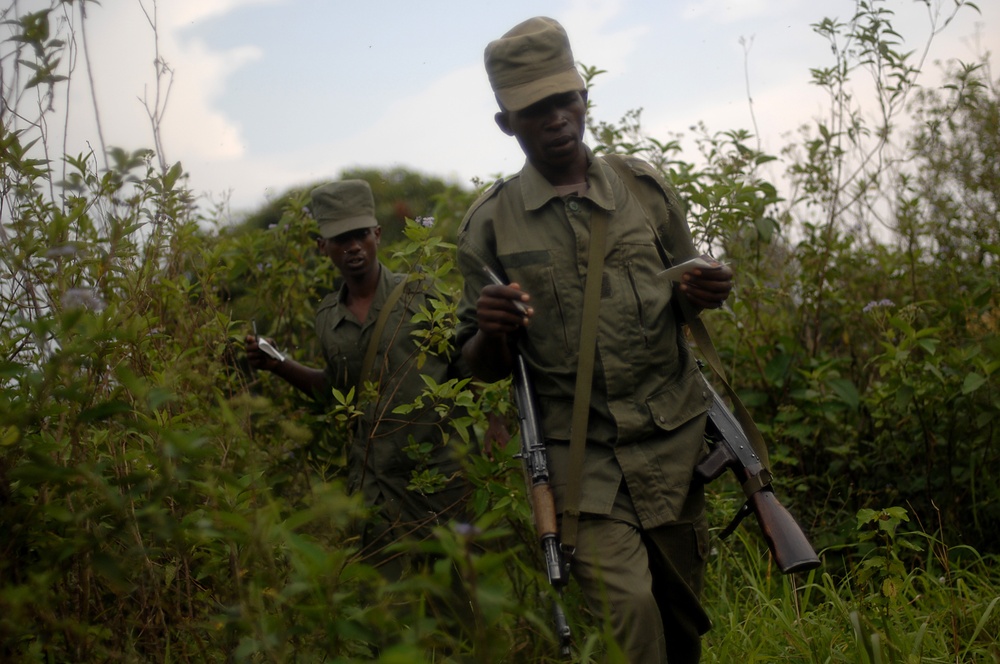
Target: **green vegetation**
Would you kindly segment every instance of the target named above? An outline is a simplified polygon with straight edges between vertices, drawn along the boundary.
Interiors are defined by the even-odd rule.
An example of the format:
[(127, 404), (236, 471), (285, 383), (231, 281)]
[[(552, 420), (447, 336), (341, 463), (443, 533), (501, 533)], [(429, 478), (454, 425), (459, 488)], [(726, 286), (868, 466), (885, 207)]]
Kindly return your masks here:
[[(224, 228), (190, 198), (181, 164), (161, 163), (161, 151), (117, 149), (55, 158), (45, 130), (50, 99), (66, 85), (59, 63), (75, 42), (50, 32), (53, 19), (46, 10), (17, 18), (3, 56), (0, 159), (0, 652), (2, 661), (329, 662), (557, 662), (541, 566), (514, 446), (465, 460), (475, 487), (475, 522), (442, 529), (421, 548), (440, 557), (433, 569), (390, 584), (377, 573), (351, 533), (365, 508), (342, 490), (344, 431), (351, 404), (327, 413), (279, 382), (247, 370), (240, 342), (252, 323), (299, 359), (314, 363), (313, 308), (333, 282), (331, 268), (314, 253), (302, 191), (289, 194), (270, 227)], [(830, 93), (830, 115), (803, 130), (779, 157), (761, 154), (746, 131), (696, 134), (697, 159), (685, 159), (680, 137), (660, 141), (643, 133), (639, 112), (590, 128), (602, 149), (638, 153), (663, 169), (682, 191), (697, 236), (740, 275), (731, 311), (708, 316), (734, 381), (768, 439), (780, 497), (810, 533), (825, 563), (807, 576), (783, 577), (775, 571), (751, 519), (729, 541), (713, 541), (705, 600), (716, 627), (705, 638), (708, 662), (998, 662), (1000, 513), (1000, 424), (998, 258), (1000, 251), (1000, 86), (982, 65), (950, 64), (945, 88), (918, 87), (919, 62), (903, 52), (884, 2), (861, 2), (850, 23), (820, 22), (815, 31), (833, 45), (834, 63), (812, 70), (814, 82)], [(461, 281), (447, 250), (473, 191), (423, 189), (435, 207), (404, 212), (438, 219), (432, 229), (411, 221), (383, 254), (394, 267), (420, 267), (453, 299)], [(565, 598), (580, 662), (620, 661), (571, 585)], [(481, 436), (487, 411), (513, 416), (504, 384), (480, 392), (429, 385), (428, 398), (467, 400)], [(710, 487), (711, 522), (721, 529), (736, 510), (740, 491), (722, 480)], [(867, 76), (878, 108), (859, 109), (850, 88)], [(429, 312), (449, 335), (453, 310)], [(397, 182), (434, 183), (403, 172)]]

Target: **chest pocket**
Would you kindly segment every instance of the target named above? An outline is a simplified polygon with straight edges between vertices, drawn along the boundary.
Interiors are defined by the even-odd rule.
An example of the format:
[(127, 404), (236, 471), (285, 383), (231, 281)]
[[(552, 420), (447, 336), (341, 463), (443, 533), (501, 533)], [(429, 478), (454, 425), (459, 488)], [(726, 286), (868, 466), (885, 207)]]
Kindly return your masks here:
[[(349, 359), (339, 346), (337, 346), (326, 349), (328, 368), (333, 385), (340, 389), (344, 388), (351, 384), (351, 370)], [(358, 370), (355, 366), (355, 375)]]
[(518, 283), (524, 291), (532, 295), (531, 305), (534, 310), (531, 326), (526, 330), (536, 354), (549, 360), (576, 352), (578, 335), (573, 333), (574, 328), (579, 329), (579, 317), (578, 304), (572, 293), (580, 288), (576, 282), (577, 266), (547, 250), (530, 250), (498, 256), (510, 281)]
[(326, 372), (332, 386), (345, 392), (356, 383), (361, 361), (360, 354), (357, 348), (357, 338), (360, 331), (355, 324), (341, 320), (340, 325), (335, 327), (335, 322), (341, 319), (336, 315), (337, 305), (321, 307), (317, 313), (316, 324), (316, 331), (326, 364)]
[(663, 324), (667, 317), (672, 297), (673, 287), (669, 279), (659, 274), (664, 269), (659, 254), (651, 242), (640, 243), (623, 241), (619, 245), (615, 265), (609, 266), (616, 287), (611, 306), (618, 310), (618, 318), (624, 324), (631, 324), (636, 337), (640, 337), (643, 348), (649, 348), (657, 345), (657, 341), (664, 332)]

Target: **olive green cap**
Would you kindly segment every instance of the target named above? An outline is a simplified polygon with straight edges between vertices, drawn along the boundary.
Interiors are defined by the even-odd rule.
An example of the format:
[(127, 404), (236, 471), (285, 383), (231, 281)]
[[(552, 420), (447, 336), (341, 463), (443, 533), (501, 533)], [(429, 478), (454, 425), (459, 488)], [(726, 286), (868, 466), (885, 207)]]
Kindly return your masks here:
[(374, 215), (374, 200), (369, 184), (363, 180), (345, 180), (321, 185), (312, 190), (310, 194), (311, 199), (310, 210), (318, 225), (320, 235), (325, 238), (331, 238), (350, 231), (377, 226), (378, 222)]
[(519, 111), (551, 95), (584, 90), (586, 86), (576, 66), (566, 31), (556, 20), (545, 17), (535, 17), (518, 24), (500, 38), (489, 43), (485, 50), (485, 64), (491, 86), (504, 110)]

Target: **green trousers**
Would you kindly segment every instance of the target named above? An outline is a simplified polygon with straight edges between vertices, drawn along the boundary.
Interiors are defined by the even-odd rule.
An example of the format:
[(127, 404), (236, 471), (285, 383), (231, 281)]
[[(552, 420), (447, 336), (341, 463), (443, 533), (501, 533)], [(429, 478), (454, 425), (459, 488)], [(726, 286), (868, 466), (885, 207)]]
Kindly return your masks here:
[(679, 664), (698, 663), (701, 651), (700, 636), (710, 628), (710, 622), (699, 601), (703, 584), (708, 535), (703, 488), (699, 485), (692, 489), (678, 521), (645, 531), (629, 519), (585, 515), (579, 521), (578, 542), (571, 569), (594, 615), (605, 617), (630, 664)]

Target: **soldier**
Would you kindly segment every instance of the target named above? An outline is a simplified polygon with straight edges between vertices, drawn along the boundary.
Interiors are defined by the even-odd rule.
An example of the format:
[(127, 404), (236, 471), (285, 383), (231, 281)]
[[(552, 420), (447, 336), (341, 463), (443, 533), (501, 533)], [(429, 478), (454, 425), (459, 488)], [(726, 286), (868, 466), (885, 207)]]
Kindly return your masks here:
[[(516, 138), (527, 160), (520, 173), (488, 190), (469, 210), (460, 228), (458, 262), (465, 279), (457, 338), (475, 376), (491, 382), (509, 375), (514, 351), (523, 354), (538, 395), (563, 545), (574, 545), (570, 567), (595, 615), (608, 615), (616, 637), (633, 664), (697, 662), (700, 656), (700, 637), (711, 625), (700, 604), (708, 534), (702, 486), (692, 480), (694, 466), (707, 450), (703, 436), (711, 397), (684, 339), (676, 301), (685, 297), (692, 311), (721, 307), (732, 289), (732, 270), (715, 262), (684, 274), (678, 287), (660, 275), (668, 260), (690, 258), (682, 247), (691, 245), (689, 231), (677, 198), (651, 166), (640, 160), (597, 157), (583, 141), (588, 96), (561, 24), (539, 16), (523, 22), (485, 48), (485, 66), (500, 109), (494, 117), (502, 132)], [(581, 345), (582, 330), (589, 324), (597, 337), (594, 346)], [(490, 284), (484, 266), (506, 277), (508, 286)], [(583, 426), (573, 427), (575, 401), (582, 402)], [(571, 452), (574, 429), (583, 430), (579, 452)], [(587, 299), (596, 303), (592, 324), (586, 320)], [(576, 380), (592, 358), (591, 379)], [(585, 298), (590, 274), (596, 275), (591, 298)], [(605, 249), (590, 256), (591, 244), (603, 241)]]
[[(365, 528), (361, 538), (367, 551), (376, 552), (401, 538), (422, 539), (429, 536), (433, 526), (461, 514), (469, 492), (453, 442), (461, 442), (449, 428), (448, 420), (468, 415), (464, 408), (456, 407), (444, 417), (429, 406), (403, 415), (392, 413), (399, 405), (411, 403), (425, 388), (421, 373), (440, 383), (469, 375), (460, 353), (427, 354), (423, 366), (418, 365), (418, 341), (413, 332), (422, 327), (411, 320), (428, 298), (422, 281), (407, 283), (407, 275), (391, 273), (376, 257), (382, 230), (374, 216), (374, 200), (367, 181), (349, 180), (322, 185), (311, 192), (311, 211), (319, 229), (318, 250), (332, 261), (343, 277), (342, 289), (327, 296), (317, 308), (316, 329), (326, 362), (325, 369), (310, 368), (289, 358), (279, 361), (262, 352), (254, 335), (246, 336), (247, 355), (252, 366), (272, 372), (308, 395), (328, 399), (334, 386), (346, 393), (353, 387), (360, 395), (365, 378), (378, 383), (377, 393), (363, 405), (364, 411), (348, 454), (348, 491), (361, 492), (365, 505), (376, 508), (373, 519)], [(415, 471), (434, 471), (444, 480), (441, 489), (426, 493), (406, 489)], [(381, 555), (377, 557), (385, 575), (396, 579), (404, 569), (399, 557)], [(426, 458), (407, 452), (411, 438), (417, 443), (431, 443)], [(372, 351), (370, 366), (364, 366), (368, 349)]]

